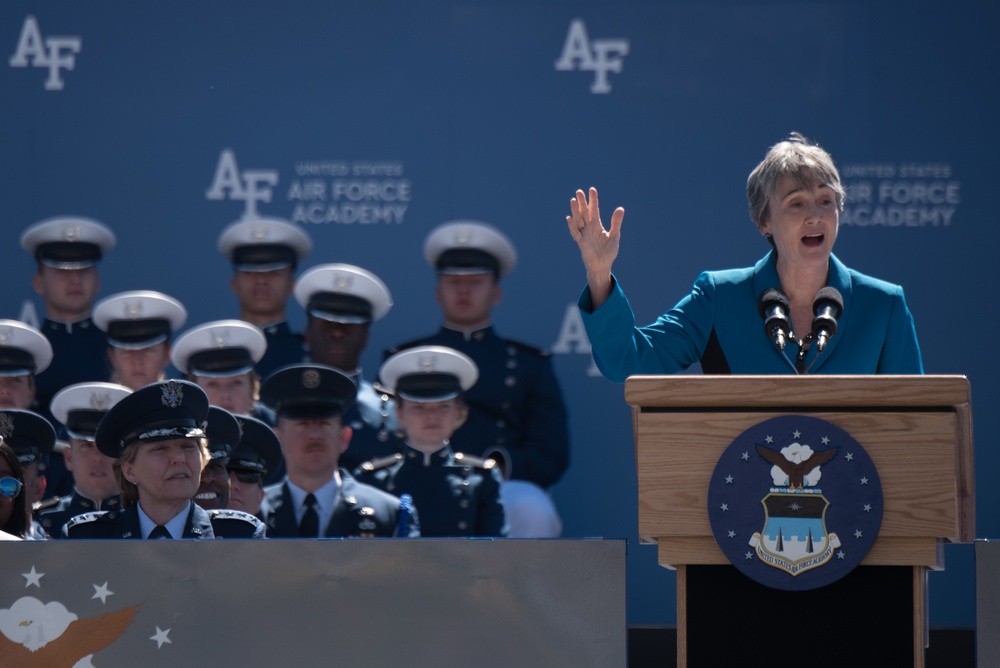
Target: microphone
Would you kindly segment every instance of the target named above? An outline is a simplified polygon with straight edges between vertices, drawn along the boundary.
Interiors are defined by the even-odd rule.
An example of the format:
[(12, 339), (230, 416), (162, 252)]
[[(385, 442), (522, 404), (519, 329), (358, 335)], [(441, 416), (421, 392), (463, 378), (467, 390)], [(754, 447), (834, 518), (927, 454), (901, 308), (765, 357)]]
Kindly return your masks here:
[(817, 342), (817, 352), (822, 352), (829, 341), (837, 331), (837, 319), (843, 314), (843, 299), (839, 291), (834, 288), (828, 286), (819, 290), (814, 300), (813, 306), (814, 318), (812, 324), (812, 333)]
[(791, 329), (789, 315), (790, 308), (788, 298), (779, 288), (768, 288), (758, 296), (758, 308), (760, 316), (764, 321), (765, 332), (779, 351), (783, 350)]

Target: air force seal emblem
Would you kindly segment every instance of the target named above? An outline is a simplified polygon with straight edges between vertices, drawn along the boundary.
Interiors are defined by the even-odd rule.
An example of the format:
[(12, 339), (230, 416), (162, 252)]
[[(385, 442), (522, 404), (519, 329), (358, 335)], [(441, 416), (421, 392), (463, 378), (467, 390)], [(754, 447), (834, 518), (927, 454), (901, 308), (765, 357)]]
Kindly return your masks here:
[(861, 562), (873, 544), (881, 523), (882, 496), (879, 478), (868, 455), (850, 435), (829, 422), (807, 416), (789, 416), (769, 419), (748, 429), (733, 442), (718, 461), (709, 489), (709, 514), (714, 536), (730, 562), (751, 579), (775, 589), (804, 590), (819, 588), (840, 579)]

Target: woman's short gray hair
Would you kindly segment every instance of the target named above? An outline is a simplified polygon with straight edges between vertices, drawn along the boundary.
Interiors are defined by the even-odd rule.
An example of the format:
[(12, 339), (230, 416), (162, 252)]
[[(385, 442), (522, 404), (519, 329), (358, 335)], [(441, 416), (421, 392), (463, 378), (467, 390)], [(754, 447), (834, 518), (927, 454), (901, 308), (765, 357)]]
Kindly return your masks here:
[(819, 146), (811, 142), (798, 132), (793, 132), (787, 139), (772, 146), (768, 151), (765, 157), (749, 175), (747, 183), (747, 198), (751, 218), (758, 227), (762, 226), (768, 215), (768, 202), (782, 176), (791, 176), (806, 185), (814, 179), (834, 190), (838, 211), (843, 211), (845, 193), (838, 171), (831, 156)]

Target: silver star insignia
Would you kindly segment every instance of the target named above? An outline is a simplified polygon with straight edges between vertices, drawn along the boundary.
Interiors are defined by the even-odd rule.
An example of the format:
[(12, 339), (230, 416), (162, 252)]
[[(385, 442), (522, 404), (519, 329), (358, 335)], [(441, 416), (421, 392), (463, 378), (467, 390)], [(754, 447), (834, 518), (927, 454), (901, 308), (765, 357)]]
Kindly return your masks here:
[(854, 536), (856, 539), (860, 539), (862, 536), (863, 535), (861, 530), (857, 530), (854, 532)]

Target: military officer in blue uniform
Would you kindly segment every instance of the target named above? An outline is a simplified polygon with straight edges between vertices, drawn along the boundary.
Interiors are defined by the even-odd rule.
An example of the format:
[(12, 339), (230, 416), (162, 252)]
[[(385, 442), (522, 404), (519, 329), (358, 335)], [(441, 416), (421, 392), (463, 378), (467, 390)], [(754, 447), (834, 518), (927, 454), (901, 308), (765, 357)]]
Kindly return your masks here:
[(222, 408), (210, 405), (206, 433), (208, 439), (209, 461), (202, 471), (199, 488), (194, 501), (205, 510), (223, 509), (229, 507), (230, 495), (230, 485), (227, 467), (230, 456), (240, 440), (240, 425), (235, 416)]
[[(104, 255), (116, 245), (115, 235), (107, 226), (94, 220), (75, 216), (62, 216), (37, 222), (23, 231), (20, 241), (22, 248), (35, 258), (37, 270), (32, 279), (33, 288), (43, 301), (46, 316), (39, 328), (51, 345), (54, 354), (51, 365), (38, 375), (35, 408), (44, 417), (51, 420), (49, 409), (52, 397), (62, 388), (75, 383), (108, 380), (110, 374), (105, 353), (106, 344), (104, 335), (91, 320), (92, 307), (100, 287), (100, 279), (97, 268)], [(72, 480), (60, 460), (55, 459), (47, 470), (49, 496), (64, 496), (72, 491)]]
[(389, 358), (380, 369), (380, 382), (392, 391), (397, 403), (397, 415), (405, 442), (403, 451), (377, 461), (364, 463), (355, 474), (357, 478), (397, 495), (408, 494), (421, 510), (421, 535), (426, 537), (503, 536), (507, 533), (504, 509), (500, 501), (501, 478), (494, 461), (453, 451), (448, 440), (465, 419), (467, 410), (460, 395), (475, 384), (478, 374), (475, 363), (462, 353), (439, 346), (422, 346), (397, 353)]
[(280, 219), (266, 217), (240, 220), (231, 224), (222, 231), (218, 243), (218, 250), (231, 261), (234, 272), (230, 285), (238, 300), (241, 319), (258, 327), (264, 332), (267, 340), (266, 353), (255, 365), (258, 373), (263, 379), (279, 367), (305, 361), (302, 335), (291, 330), (287, 322), (286, 305), (295, 284), (295, 272), (297, 265), (311, 253), (313, 245), (308, 234), (300, 227)]
[(44, 465), (55, 446), (56, 434), (50, 422), (33, 411), (14, 409), (0, 410), (0, 436), (13, 450), (22, 468), (24, 483), (28, 530), (27, 540), (44, 540), (48, 537), (40, 525), (33, 520), (32, 512), (45, 490)]
[(272, 471), (283, 470), (280, 441), (269, 425), (252, 417), (237, 416), (241, 431), (240, 441), (226, 463), (230, 481), (230, 491), (229, 508), (250, 513), (262, 519), (261, 506), (264, 494), (264, 482)]
[(468, 419), (455, 433), (450, 443), (456, 450), (497, 461), (506, 479), (502, 491), (511, 537), (555, 537), (561, 534), (561, 519), (546, 490), (560, 480), (569, 465), (569, 441), (566, 409), (549, 355), (523, 343), (500, 337), (492, 327), (492, 310), (501, 300), (500, 279), (510, 273), (516, 264), (516, 252), (511, 242), (497, 229), (478, 222), (452, 222), (435, 228), (425, 239), (424, 257), (437, 273), (436, 300), (443, 313), (443, 325), (437, 333), (394, 347), (387, 354), (420, 345), (444, 345), (468, 355), (479, 368), (479, 381), (464, 395), (469, 411)]
[(206, 432), (209, 409), (208, 397), (197, 385), (181, 380), (168, 380), (147, 385), (119, 401), (99, 423), (95, 437), (97, 448), (106, 455), (115, 459), (114, 472), (120, 490), (123, 510), (117, 511), (102, 511), (75, 516), (66, 523), (66, 535), (70, 538), (120, 538), (143, 539), (170, 538), (257, 538), (265, 536), (265, 526), (250, 514), (229, 510), (204, 510), (192, 501), (199, 488), (201, 472), (209, 460)]
[(357, 387), (352, 379), (337, 369), (317, 364), (287, 366), (273, 374), (262, 385), (262, 400), (276, 411), (278, 420), (276, 430), (286, 465), (287, 477), (283, 483), (266, 488), (262, 509), (270, 537), (408, 537), (419, 536), (419, 525), (415, 509), (410, 509), (398, 498), (374, 487), (356, 481), (346, 470), (339, 468), (339, 459), (351, 440), (352, 429), (340, 420), (356, 401)]
[(75, 384), (61, 390), (52, 400), (51, 411), (58, 422), (62, 424), (66, 441), (62, 453), (66, 468), (73, 474), (74, 486), (73, 493), (59, 498), (55, 505), (38, 511), (36, 515), (37, 521), (50, 538), (63, 538), (62, 528), (70, 518), (80, 514), (101, 510), (120, 510), (120, 498), (112, 467), (113, 460), (99, 451), (94, 442), (98, 424), (105, 414), (123, 398), (131, 393), (132, 389), (116, 384), (95, 382)]
[(305, 334), (311, 361), (338, 369), (353, 379), (358, 387), (357, 400), (344, 416), (343, 423), (352, 428), (351, 445), (341, 458), (341, 467), (351, 471), (365, 461), (398, 452), (403, 445), (396, 434), (397, 426), (393, 407), (387, 394), (378, 390), (363, 377), (360, 361), (368, 341), (372, 323), (386, 316), (393, 304), (389, 289), (376, 275), (359, 267), (345, 264), (328, 264), (312, 268), (301, 277), (295, 289), (295, 298), (307, 312), (308, 322)]
[(107, 336), (107, 355), (112, 371), (112, 379), (134, 390), (165, 378), (170, 361), (171, 336), (186, 323), (187, 311), (179, 301), (165, 294), (153, 291), (141, 290), (117, 293), (102, 300), (95, 305), (93, 321)]

